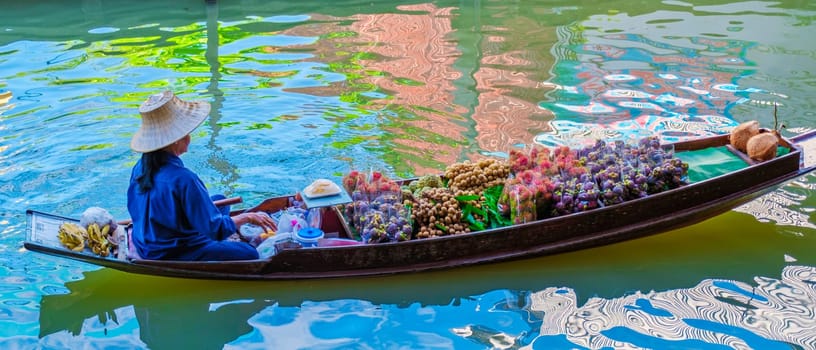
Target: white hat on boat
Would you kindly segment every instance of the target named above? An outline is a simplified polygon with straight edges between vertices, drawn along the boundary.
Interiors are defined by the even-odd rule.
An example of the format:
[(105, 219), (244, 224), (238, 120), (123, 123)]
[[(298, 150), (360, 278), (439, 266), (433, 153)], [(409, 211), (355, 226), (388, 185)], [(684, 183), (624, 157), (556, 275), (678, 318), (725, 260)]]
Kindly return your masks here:
[(198, 127), (206, 118), (209, 114), (211, 107), (207, 101), (184, 101), (180, 99), (171, 91), (164, 92), (152, 95), (138, 108), (142, 118), (142, 125), (133, 136), (131, 140), (131, 148), (135, 151), (145, 153), (161, 149), (184, 137)]

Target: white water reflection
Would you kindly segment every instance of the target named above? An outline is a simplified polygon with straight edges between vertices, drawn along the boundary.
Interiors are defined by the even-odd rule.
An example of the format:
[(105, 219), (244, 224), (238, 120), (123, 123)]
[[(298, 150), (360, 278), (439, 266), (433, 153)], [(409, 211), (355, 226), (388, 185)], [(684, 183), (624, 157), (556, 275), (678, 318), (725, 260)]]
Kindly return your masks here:
[[(773, 222), (781, 226), (784, 231), (797, 236), (802, 236), (801, 229), (816, 229), (816, 224), (811, 222), (810, 215), (814, 212), (814, 208), (810, 207), (803, 207), (803, 204), (812, 193), (814, 185), (808, 182), (808, 177), (803, 177), (792, 181), (785, 186), (776, 191), (764, 195), (759, 198), (734, 209), (735, 211), (753, 215), (759, 222)], [(795, 191), (799, 189), (801, 193)]]
[(41, 338), (33, 337), (20, 338), (16, 348), (25, 349), (113, 349), (147, 349), (147, 345), (140, 338), (140, 329), (133, 305), (119, 308), (110, 313), (99, 315), (85, 319), (78, 334), (74, 334), (68, 330), (64, 330), (51, 334), (46, 335)]
[(680, 347), (712, 347), (717, 344), (736, 349), (788, 348), (793, 345), (809, 349), (816, 347), (816, 314), (811, 306), (816, 302), (816, 267), (788, 266), (782, 271), (781, 279), (755, 277), (755, 286), (736, 281), (720, 280), (704, 280), (693, 288), (634, 294), (612, 299), (592, 298), (582, 305), (578, 305), (575, 292), (568, 288), (548, 288), (530, 295), (530, 310), (542, 316), (541, 336), (565, 335), (568, 341), (582, 347), (594, 349), (607, 347), (621, 349)]

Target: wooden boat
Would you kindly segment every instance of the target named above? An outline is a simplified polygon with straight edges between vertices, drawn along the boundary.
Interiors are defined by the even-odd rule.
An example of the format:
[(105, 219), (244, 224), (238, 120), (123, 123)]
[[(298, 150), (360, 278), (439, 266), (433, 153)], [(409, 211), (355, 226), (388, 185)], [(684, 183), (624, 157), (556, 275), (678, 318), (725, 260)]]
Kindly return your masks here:
[[(526, 223), (464, 234), (389, 243), (290, 249), (284, 249), (268, 259), (219, 262), (200, 261), (194, 262), (106, 258), (96, 256), (88, 250), (75, 252), (60, 246), (55, 237), (60, 222), (77, 220), (46, 213), (28, 210), (28, 226), (25, 247), (32, 251), (68, 258), (133, 273), (191, 278), (252, 280), (298, 279), (385, 275), (442, 269), (553, 254), (599, 246), (646, 236), (693, 224), (718, 215), (774, 189), (785, 182), (813, 171), (816, 165), (816, 130), (786, 140), (789, 144), (783, 153), (772, 160), (756, 163), (729, 145), (729, 135), (724, 135), (674, 143), (676, 154), (708, 149), (722, 149), (746, 162), (740, 169), (715, 175), (678, 188), (617, 204), (578, 213), (548, 218)], [(321, 229), (329, 236), (352, 239), (351, 229), (336, 205), (323, 208)], [(248, 210), (260, 210), (272, 213), (288, 207), (291, 195), (269, 199)]]

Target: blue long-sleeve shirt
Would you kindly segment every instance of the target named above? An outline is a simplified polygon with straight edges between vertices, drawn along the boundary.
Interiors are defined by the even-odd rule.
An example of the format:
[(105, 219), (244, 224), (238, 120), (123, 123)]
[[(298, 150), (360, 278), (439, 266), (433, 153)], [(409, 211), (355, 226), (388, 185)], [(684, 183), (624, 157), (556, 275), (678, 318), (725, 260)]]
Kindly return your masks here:
[(155, 173), (153, 181), (154, 187), (146, 192), (141, 192), (136, 178), (141, 172), (142, 165), (140, 159), (133, 168), (127, 195), (127, 204), (129, 213), (133, 222), (132, 240), (138, 254), (144, 259), (173, 259), (184, 253), (201, 247), (213, 240), (224, 240), (236, 231), (236, 226), (230, 217), (221, 213), (214, 204), (203, 182), (195, 173), (185, 167), (180, 158), (168, 153), (166, 164)]

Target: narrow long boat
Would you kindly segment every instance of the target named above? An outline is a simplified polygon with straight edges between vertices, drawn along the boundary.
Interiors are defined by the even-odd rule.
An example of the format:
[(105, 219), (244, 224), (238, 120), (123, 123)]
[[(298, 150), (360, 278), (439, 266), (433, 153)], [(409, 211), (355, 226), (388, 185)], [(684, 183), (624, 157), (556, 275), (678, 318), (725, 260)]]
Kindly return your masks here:
[[(816, 165), (816, 130), (788, 139), (784, 151), (773, 159), (756, 163), (729, 145), (729, 134), (680, 142), (672, 144), (677, 155), (711, 151), (728, 154), (743, 165), (737, 168), (714, 173), (678, 188), (613, 205), (572, 214), (547, 218), (525, 223), (462, 234), (379, 244), (362, 244), (343, 246), (322, 246), (294, 249), (281, 249), (270, 258), (248, 261), (211, 262), (160, 261), (96, 256), (88, 249), (77, 252), (62, 247), (56, 238), (58, 225), (77, 219), (29, 210), (25, 246), (28, 250), (76, 260), (133, 273), (189, 278), (255, 280), (331, 278), (409, 273), (526, 258), (572, 251), (634, 239), (697, 223), (725, 212), (776, 188), (783, 183), (813, 171)], [(321, 228), (328, 236), (344, 239), (354, 239), (353, 232), (337, 206), (323, 207)], [(289, 206), (292, 195), (267, 199), (249, 210), (259, 210), (271, 213), (279, 211)]]

